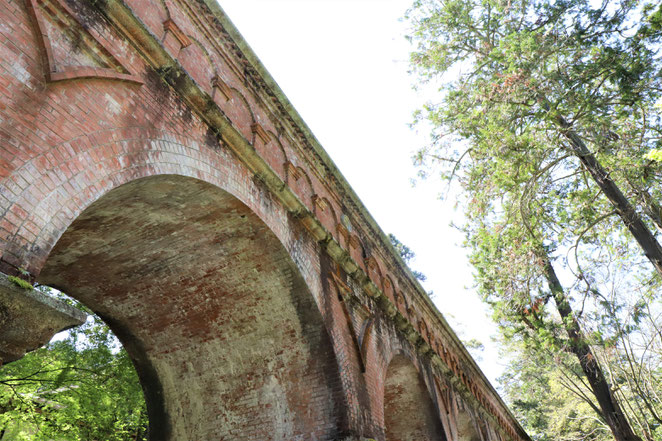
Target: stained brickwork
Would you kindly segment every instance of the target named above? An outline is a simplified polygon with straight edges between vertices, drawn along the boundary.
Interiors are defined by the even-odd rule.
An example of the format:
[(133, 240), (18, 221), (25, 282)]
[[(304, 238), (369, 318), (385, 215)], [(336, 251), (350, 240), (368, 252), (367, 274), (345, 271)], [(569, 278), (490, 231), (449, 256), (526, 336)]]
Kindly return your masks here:
[(425, 384), (412, 362), (406, 356), (397, 355), (390, 363), (386, 373), (384, 388), (384, 425), (386, 433), (386, 439), (390, 440), (413, 441), (446, 441), (446, 437), (435, 407), (429, 395)]
[[(0, 0), (0, 270), (8, 275), (26, 274), (29, 280), (59, 287), (98, 311), (118, 333), (134, 359), (144, 385), (153, 440), (253, 439), (260, 440), (413, 439), (418, 428), (403, 434), (385, 415), (416, 405), (425, 410), (425, 425), (442, 439), (472, 441), (529, 440), (318, 143), (214, 0)], [(398, 392), (408, 384), (416, 386), (398, 402)]]
[(162, 428), (171, 427), (171, 434), (158, 437), (182, 440), (219, 439), (333, 439), (338, 433), (343, 398), (337, 365), (320, 313), (298, 270), (278, 239), (244, 204), (217, 188), (200, 181), (169, 175), (135, 180), (108, 193), (85, 210), (62, 235), (40, 274), (39, 281), (66, 291), (86, 304), (119, 329), (126, 345), (144, 365), (139, 372), (156, 371), (163, 396)]

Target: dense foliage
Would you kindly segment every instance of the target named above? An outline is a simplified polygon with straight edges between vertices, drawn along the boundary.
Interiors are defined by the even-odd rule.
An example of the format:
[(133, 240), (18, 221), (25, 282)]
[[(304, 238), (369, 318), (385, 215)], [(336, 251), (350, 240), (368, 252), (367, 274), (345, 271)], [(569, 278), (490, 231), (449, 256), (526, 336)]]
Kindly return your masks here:
[(93, 314), (83, 326), (70, 330), (64, 338), (28, 354), (23, 358), (0, 368), (0, 439), (14, 441), (28, 440), (87, 441), (135, 441), (147, 439), (147, 416), (143, 394), (134, 368), (128, 355), (106, 325)]
[[(466, 216), (465, 231), (479, 291), (492, 308), (508, 348), (518, 353), (506, 376), (507, 393), (529, 429), (539, 439), (598, 439), (607, 435), (619, 440), (659, 439), (660, 371), (657, 366), (661, 336), (655, 328), (660, 311), (662, 252), (657, 235), (662, 228), (662, 211), (660, 207), (662, 165), (655, 156), (662, 145), (661, 132), (662, 62), (658, 52), (661, 38), (662, 6), (639, 1), (527, 0), (418, 0), (408, 13), (413, 44), (412, 67), (421, 83), (441, 84), (437, 97), (415, 116), (432, 127), (431, 143), (415, 157), (423, 172), (439, 171), (442, 179), (458, 183)], [(568, 408), (562, 424), (553, 423)]]

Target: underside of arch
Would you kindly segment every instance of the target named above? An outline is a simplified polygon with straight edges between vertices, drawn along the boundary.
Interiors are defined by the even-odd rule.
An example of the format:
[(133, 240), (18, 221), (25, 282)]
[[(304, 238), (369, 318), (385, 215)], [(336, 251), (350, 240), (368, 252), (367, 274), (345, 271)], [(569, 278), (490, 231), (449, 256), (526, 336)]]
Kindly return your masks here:
[(388, 366), (384, 388), (384, 418), (386, 441), (446, 441), (446, 439), (438, 413), (425, 384), (413, 363), (405, 355), (396, 355)]
[(272, 231), (246, 206), (230, 194), (202, 181), (171, 175), (139, 179), (114, 189), (88, 207), (69, 227), (53, 249), (39, 276), (39, 283), (57, 287), (90, 307), (107, 321), (130, 352), (141, 377), (150, 415), (150, 440), (252, 439), (269, 440), (294, 439), (334, 439), (340, 426), (342, 392), (335, 357), (318, 309), (303, 279), (289, 255)]

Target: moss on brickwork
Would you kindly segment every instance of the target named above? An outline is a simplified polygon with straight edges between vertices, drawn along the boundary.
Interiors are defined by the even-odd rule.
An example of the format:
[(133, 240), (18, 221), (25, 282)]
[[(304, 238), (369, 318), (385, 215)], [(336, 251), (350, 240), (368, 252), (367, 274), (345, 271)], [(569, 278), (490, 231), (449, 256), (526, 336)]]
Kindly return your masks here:
[(30, 290), (34, 289), (33, 288), (32, 284), (18, 277), (14, 276), (8, 276), (8, 280), (19, 287), (23, 289)]

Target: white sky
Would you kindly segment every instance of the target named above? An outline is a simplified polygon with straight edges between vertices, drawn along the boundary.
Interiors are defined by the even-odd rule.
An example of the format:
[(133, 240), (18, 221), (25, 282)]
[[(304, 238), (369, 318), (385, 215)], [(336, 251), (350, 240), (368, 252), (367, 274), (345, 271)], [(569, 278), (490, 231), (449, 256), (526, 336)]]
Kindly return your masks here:
[(426, 289), (434, 291), (436, 305), (463, 338), (478, 338), (487, 348), (479, 363), (487, 376), (496, 385), (494, 378), (501, 373), (497, 352), (489, 336), (495, 332), (483, 304), (472, 291), (471, 269), (461, 245), (464, 237), (449, 225), (452, 219), (461, 220), (461, 213), (454, 211), (454, 201), (436, 199), (444, 189), (438, 180), (430, 179), (413, 187), (410, 182), (417, 175), (410, 159), (413, 152), (427, 141), (427, 133), (417, 134), (408, 127), (413, 111), (427, 99), (416, 94), (410, 86), (413, 80), (407, 73), (409, 44), (404, 40), (405, 24), (399, 21), (412, 0), (219, 0), (220, 4), (298, 111), (384, 231), (395, 235), (418, 255), (412, 266), (427, 275)]

